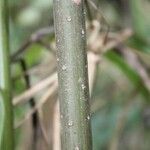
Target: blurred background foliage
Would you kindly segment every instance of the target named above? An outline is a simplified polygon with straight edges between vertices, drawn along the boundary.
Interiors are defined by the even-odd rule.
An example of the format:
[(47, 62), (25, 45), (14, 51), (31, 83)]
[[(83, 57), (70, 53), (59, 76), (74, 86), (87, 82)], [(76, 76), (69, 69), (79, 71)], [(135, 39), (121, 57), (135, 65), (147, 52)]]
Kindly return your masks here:
[[(92, 125), (93, 143), (94, 150), (150, 150), (150, 91), (150, 16), (149, 18), (150, 10), (150, 0), (93, 0), (106, 18), (110, 27), (110, 36), (127, 28), (131, 29), (133, 33), (127, 40), (122, 43), (117, 45), (102, 55), (101, 60), (97, 67), (93, 91), (90, 100), (92, 113), (91, 118)], [(15, 53), (31, 36), (31, 34), (42, 28), (49, 27), (53, 28), (53, 5), (52, 0), (12, 0), (9, 2), (10, 12), (10, 40), (11, 54)], [(20, 55), (20, 57), (25, 59), (29, 72), (31, 69), (31, 76), (30, 76), (32, 85), (52, 74), (52, 72), (56, 71), (55, 44), (54, 32), (51, 34), (43, 38), (45, 45), (43, 46), (37, 42), (28, 47), (28, 50)], [(26, 85), (23, 77), (22, 76), (22, 70), (19, 63), (13, 63), (11, 68), (12, 68), (13, 95), (14, 97), (26, 90)], [(23, 145), (27, 144), (27, 141), (24, 137), (24, 127), (16, 129), (16, 149), (23, 150)], [(25, 114), (30, 110), (29, 103), (22, 106), (15, 107), (15, 122), (22, 119)], [(91, 11), (95, 17), (96, 13), (91, 6)], [(35, 96), (35, 100), (38, 101), (40, 93)], [(51, 46), (51, 51), (47, 50), (46, 46)], [(101, 20), (102, 25), (106, 26), (108, 25)], [(93, 22), (87, 18), (87, 22)]]

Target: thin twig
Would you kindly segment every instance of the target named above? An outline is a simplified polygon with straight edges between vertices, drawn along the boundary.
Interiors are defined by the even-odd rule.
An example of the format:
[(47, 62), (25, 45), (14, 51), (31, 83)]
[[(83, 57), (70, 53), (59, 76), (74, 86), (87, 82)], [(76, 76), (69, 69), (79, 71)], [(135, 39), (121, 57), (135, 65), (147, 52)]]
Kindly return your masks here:
[(89, 5), (88, 0), (85, 0), (85, 4), (87, 11), (88, 18), (91, 22), (93, 18), (91, 12)]
[[(114, 35), (113, 36), (112, 38), (111, 34), (109, 34), (108, 39), (106, 45), (101, 44), (102, 36), (101, 36), (97, 33), (98, 31), (98, 29), (94, 29), (94, 30), (93, 34), (92, 32), (88, 40), (88, 47), (90, 51), (92, 51), (97, 54), (103, 54), (109, 50), (114, 49), (112, 48), (116, 47), (122, 43), (126, 40), (130, 38), (133, 33), (132, 30), (127, 28), (128, 29), (125, 29), (119, 33)], [(97, 21), (95, 24), (95, 28), (99, 28), (98, 23), (97, 25)]]
[(105, 36), (104, 37), (103, 44), (104, 46), (107, 42), (108, 35), (110, 28), (109, 24), (106, 18), (103, 14), (101, 10), (99, 9), (98, 8), (95, 3), (91, 0), (87, 0), (91, 5), (98, 13), (100, 16), (100, 23), (101, 21), (101, 17), (103, 21), (104, 19), (105, 24), (106, 22), (107, 27)]
[(39, 108), (40, 110), (44, 103), (45, 104), (46, 103), (48, 99), (52, 99), (57, 93), (57, 89), (58, 87), (57, 83), (54, 83), (52, 87), (47, 90), (47, 92), (46, 92), (35, 106), (35, 107), (30, 110), (25, 116), (23, 120), (22, 120), (14, 126), (16, 127), (14, 128), (19, 128), (23, 123), (24, 125), (24, 121), (25, 123), (27, 119), (28, 120), (33, 114), (34, 113), (36, 112)]
[(56, 104), (55, 102), (53, 117), (53, 135), (52, 133), (53, 139), (53, 150), (61, 150), (61, 146), (60, 135), (60, 117), (61, 117), (60, 113), (59, 104), (59, 100), (57, 100)]
[[(35, 146), (37, 142), (37, 132), (39, 124), (39, 119), (37, 111), (36, 110), (34, 114), (33, 112), (32, 118), (32, 122), (33, 132), (33, 146)], [(27, 70), (27, 66), (25, 61), (22, 57), (20, 60), (21, 61), (19, 61), (23, 72), (26, 72)], [(28, 74), (24, 74), (24, 77), (27, 89), (29, 89), (31, 86), (30, 82), (30, 78)], [(29, 103), (31, 107), (31, 109), (35, 107), (35, 101), (33, 97), (32, 96), (29, 100)]]
[(53, 85), (53, 83), (57, 82), (57, 76), (55, 72), (54, 74), (53, 74), (49, 77), (41, 81), (29, 89), (27, 90), (23, 93), (13, 99), (13, 104), (14, 106), (19, 105), (23, 103), (28, 102), (30, 98), (34, 96), (34, 95), (47, 87), (51, 85)]
[(124, 47), (124, 45), (121, 49), (123, 53), (128, 64), (132, 66), (137, 71), (145, 85), (150, 92), (150, 79), (148, 75), (148, 73), (144, 66), (140, 61), (137, 54), (136, 53), (137, 50), (134, 49), (129, 47)]
[[(37, 110), (39, 115), (38, 114), (39, 118), (39, 124), (42, 134), (44, 140), (47, 145), (48, 146), (49, 146), (49, 142), (46, 130), (45, 129), (43, 122), (43, 113), (41, 109), (41, 107)], [(47, 98), (47, 100), (48, 100), (48, 99)]]
[(32, 34), (31, 35), (27, 41), (11, 56), (11, 61), (14, 62), (18, 60), (19, 55), (20, 55), (32, 44), (38, 42), (45, 36), (49, 36), (49, 35), (54, 33), (54, 31), (53, 27), (47, 27), (43, 28), (39, 30)]

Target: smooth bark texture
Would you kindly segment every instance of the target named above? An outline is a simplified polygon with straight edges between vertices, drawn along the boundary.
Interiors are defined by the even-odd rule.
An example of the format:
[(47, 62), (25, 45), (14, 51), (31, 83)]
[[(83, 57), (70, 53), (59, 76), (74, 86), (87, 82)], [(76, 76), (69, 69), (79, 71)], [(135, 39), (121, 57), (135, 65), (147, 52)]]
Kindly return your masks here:
[(4, 113), (3, 111), (4, 116), (3, 123), (2, 128), (3, 126), (2, 133), (2, 138), (0, 150), (13, 150), (13, 117), (11, 100), (10, 95), (10, 70), (9, 59), (9, 55), (8, 30), (8, 1), (6, 0), (0, 0), (0, 90), (2, 95), (1, 96), (1, 106), (3, 106)]
[(87, 66), (86, 43), (85, 27), (84, 4), (84, 0), (54, 0), (54, 11), (55, 29), (57, 45), (57, 52), (58, 72), (59, 90), (59, 94), (61, 117), (61, 144), (62, 150), (92, 150), (91, 134), (90, 125), (89, 99), (89, 90), (88, 83)]

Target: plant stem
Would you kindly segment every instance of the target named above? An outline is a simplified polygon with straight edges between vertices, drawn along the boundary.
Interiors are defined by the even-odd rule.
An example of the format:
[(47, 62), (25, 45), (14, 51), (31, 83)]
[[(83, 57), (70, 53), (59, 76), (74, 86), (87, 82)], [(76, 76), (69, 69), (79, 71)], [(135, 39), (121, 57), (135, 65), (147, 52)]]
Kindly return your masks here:
[(13, 117), (11, 100), (10, 89), (10, 73), (9, 54), (9, 48), (8, 29), (8, 1), (6, 0), (0, 0), (0, 90), (2, 91), (3, 95), (2, 102), (3, 100), (4, 112), (4, 117), (5, 115), (4, 122), (2, 138), (2, 144), (0, 148), (2, 150), (13, 150)]
[(58, 71), (59, 93), (60, 107), (61, 117), (61, 144), (62, 150), (92, 150), (91, 133), (90, 124), (89, 101), (89, 92), (88, 81), (87, 66), (86, 43), (85, 27), (84, 4), (84, 0), (54, 0), (54, 15), (55, 29), (57, 45), (57, 53)]

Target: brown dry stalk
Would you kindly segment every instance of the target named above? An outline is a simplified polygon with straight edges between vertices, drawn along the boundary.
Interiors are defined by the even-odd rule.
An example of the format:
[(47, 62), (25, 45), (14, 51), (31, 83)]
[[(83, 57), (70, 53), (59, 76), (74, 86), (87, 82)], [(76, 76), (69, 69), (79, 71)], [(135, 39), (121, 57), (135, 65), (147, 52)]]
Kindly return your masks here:
[(49, 86), (52, 86), (53, 84), (53, 83), (57, 82), (57, 76), (55, 72), (54, 74), (53, 74), (49, 77), (41, 81), (29, 89), (27, 90), (23, 93), (13, 99), (13, 104), (14, 106), (22, 104), (29, 101), (29, 99), (42, 90)]
[(55, 82), (52, 87), (47, 90), (47, 91), (42, 97), (39, 101), (35, 106), (35, 107), (30, 110), (25, 116), (23, 120), (22, 120), (14, 126), (16, 127), (14, 128), (17, 128), (21, 126), (25, 121), (26, 123), (26, 119), (27, 121), (35, 112), (36, 111), (42, 107), (44, 103), (45, 104), (49, 98), (50, 99), (51, 99), (56, 95), (58, 86), (57, 85)]

